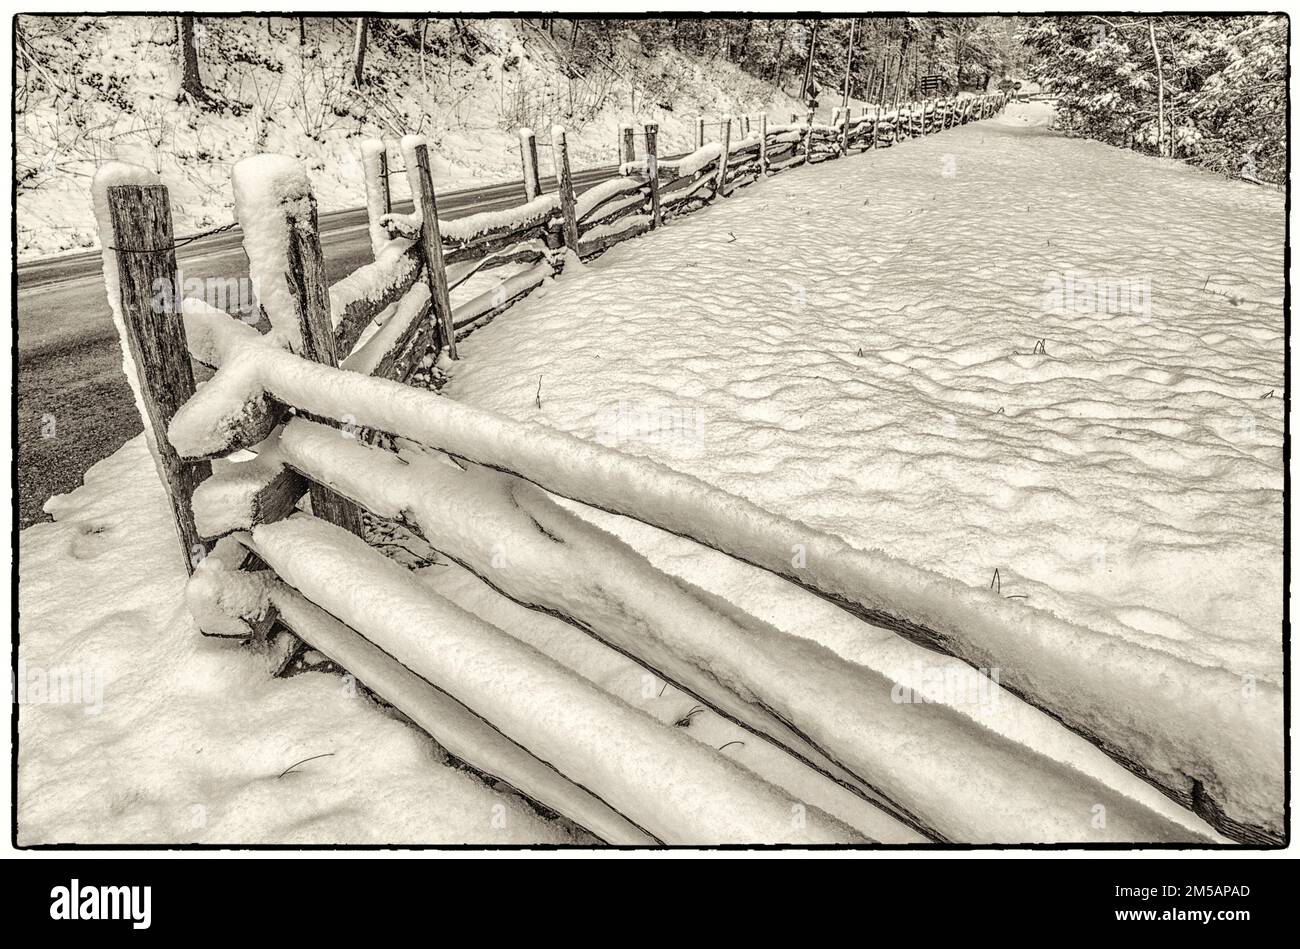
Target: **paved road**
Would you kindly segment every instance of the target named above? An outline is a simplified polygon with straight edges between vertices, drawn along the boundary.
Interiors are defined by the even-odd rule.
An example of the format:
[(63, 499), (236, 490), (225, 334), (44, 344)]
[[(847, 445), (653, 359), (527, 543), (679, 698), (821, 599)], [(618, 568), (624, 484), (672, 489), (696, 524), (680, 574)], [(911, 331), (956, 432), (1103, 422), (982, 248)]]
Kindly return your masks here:
[[(106, 297), (100, 252), (95, 251), (23, 263), (18, 267), (18, 472), (21, 528), (46, 517), (41, 509), (47, 497), (74, 489), (90, 466), (113, 452), (142, 428), (121, 369), (120, 350)], [(371, 259), (366, 212), (361, 208), (321, 214), (319, 222), (323, 250), (330, 281), (335, 281)], [(177, 251), (178, 265), (185, 278), (226, 278), (244, 275), (247, 269), (238, 228), (184, 245)], [(447, 219), (518, 205), (523, 199), (522, 181), (439, 194), (439, 215)], [(582, 191), (616, 173), (615, 166), (575, 171), (575, 190)], [(410, 204), (398, 202), (395, 211), (410, 211)]]

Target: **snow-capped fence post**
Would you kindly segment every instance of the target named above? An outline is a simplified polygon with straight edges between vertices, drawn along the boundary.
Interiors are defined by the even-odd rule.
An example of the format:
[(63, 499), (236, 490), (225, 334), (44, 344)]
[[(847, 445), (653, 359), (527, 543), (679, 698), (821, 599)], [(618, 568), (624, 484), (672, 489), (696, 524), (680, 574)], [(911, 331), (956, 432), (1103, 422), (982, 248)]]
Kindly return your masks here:
[(211, 547), (198, 534), (192, 506), (193, 491), (212, 474), (209, 461), (183, 461), (167, 438), (167, 427), (176, 412), (196, 391), (179, 305), (179, 286), (168, 191), (162, 184), (113, 185), (106, 189), (112, 232), (112, 256), (116, 257), (121, 323), (118, 328), (138, 378), (132, 381), (154, 456), (170, 503), (187, 570), (190, 575)]
[(696, 116), (695, 131), (695, 151), (703, 147), (705, 140), (705, 121), (703, 115)]
[(533, 129), (521, 127), (518, 131), (520, 142), (521, 160), (523, 171), (523, 178), (526, 200), (531, 201), (542, 193), (538, 169), (537, 148)]
[(560, 126), (553, 126), (552, 137), (556, 170), (557, 185), (559, 190), (563, 224), (563, 232), (565, 247), (576, 254), (579, 252), (579, 235), (576, 214), (576, 203), (568, 154), (566, 130)]
[(759, 172), (760, 176), (766, 175), (768, 171), (767, 140), (767, 114), (764, 112), (759, 114)]
[[(299, 356), (337, 369), (339, 362), (329, 303), (329, 289), (319, 237), (316, 201), (309, 191), (306, 202), (294, 201), (286, 210), (285, 222), (288, 234), (287, 263), (287, 283), (297, 315), (302, 342)], [(312, 511), (315, 516), (338, 526), (359, 537), (365, 537), (360, 507), (314, 479), (310, 484)], [(353, 437), (356, 433), (340, 431), (340, 437)]]
[(657, 138), (657, 123), (645, 123), (644, 129), (648, 184), (650, 194), (651, 212), (651, 229), (657, 228), (661, 223), (661, 212), (658, 177)]
[(383, 140), (374, 139), (362, 142), (363, 170), (366, 194), (366, 206), (373, 253), (377, 257), (389, 240), (388, 233), (381, 222), (384, 216), (392, 212), (392, 203), (387, 148)]
[(437, 215), (435, 195), (429, 162), (427, 144), (421, 139), (408, 150), (414, 159), (414, 167), (408, 167), (408, 175), (411, 179), (411, 187), (420, 216), (421, 246), (432, 296), (432, 308), (437, 330), (437, 343), (439, 350), (445, 346), (451, 359), (458, 358), (440, 230)]
[(620, 130), (621, 145), (620, 152), (620, 163), (630, 163), (635, 161), (635, 131), (633, 125), (621, 125)]
[(725, 189), (729, 160), (731, 125), (731, 116), (723, 116), (721, 123), (721, 150), (718, 161), (719, 165), (716, 192), (716, 197), (726, 197)]

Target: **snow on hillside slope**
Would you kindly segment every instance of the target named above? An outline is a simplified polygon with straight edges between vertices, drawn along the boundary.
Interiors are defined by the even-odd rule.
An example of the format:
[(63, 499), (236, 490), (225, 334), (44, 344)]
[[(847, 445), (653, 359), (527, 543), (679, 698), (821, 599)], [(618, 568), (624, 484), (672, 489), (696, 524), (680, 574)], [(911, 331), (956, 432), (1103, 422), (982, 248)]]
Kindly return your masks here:
[[(1238, 673), (1247, 715), (1250, 681), (1281, 685), (1283, 342), (1283, 203), (1280, 196), (1185, 167), (1047, 133), (1043, 105), (1011, 109), (1006, 116), (878, 153), (785, 173), (609, 254), (523, 302), (465, 343), (447, 395), (659, 460), (792, 518), (977, 587), (988, 588), (1190, 664)], [(1260, 814), (1281, 806), (1271, 777), (1257, 787)], [(1266, 755), (1280, 764), (1281, 721), (1261, 730), (1278, 738)], [(1117, 690), (1117, 708), (1142, 700)]]
[[(252, 17), (199, 21), (200, 69), (207, 89), (220, 99), (217, 108), (177, 102), (179, 74), (172, 17), (72, 17), (60, 28), (29, 26), (27, 33), (48, 69), (69, 87), (59, 96), (33, 78), (28, 95), (17, 98), (18, 198), (18, 252), (24, 259), (97, 246), (88, 188), (95, 165), (116, 158), (156, 168), (171, 191), (176, 234), (192, 233), (231, 220), (230, 170), (237, 161), (259, 151), (289, 154), (306, 162), (322, 211), (359, 207), (365, 202), (359, 142), (366, 137), (393, 139), (418, 131), (429, 138), (435, 185), (447, 190), (521, 178), (516, 128), (525, 124), (540, 131), (539, 166), (544, 177), (554, 172), (546, 131), (554, 123), (566, 124), (574, 169), (617, 163), (618, 126), (634, 120), (659, 122), (661, 154), (685, 150), (693, 141), (694, 115), (768, 111), (787, 120), (794, 100), (727, 63), (694, 59), (666, 47), (649, 56), (630, 43), (620, 48), (620, 60), (571, 80), (564, 73), (565, 43), (515, 19), (468, 21), (478, 44), (472, 64), (465, 61), (445, 19), (431, 24), (423, 70), (417, 41), (372, 34), (366, 57), (367, 87), (359, 93), (350, 86), (350, 24), (334, 18), (307, 18), (308, 45), (299, 48), (296, 18)], [(394, 176), (395, 195), (407, 195), (404, 175)]]
[(267, 660), (233, 642), (202, 638), (189, 615), (182, 594), (185, 576), (165, 496), (141, 435), (87, 473), (85, 485), (48, 503), (55, 522), (34, 525), (19, 534), (21, 637), (19, 677), (18, 844), (68, 843), (489, 843), (591, 843), (590, 837), (561, 822), (545, 819), (517, 796), (492, 789), (471, 774), (449, 766), (439, 747), (334, 674), (306, 673), (282, 680), (270, 677)]

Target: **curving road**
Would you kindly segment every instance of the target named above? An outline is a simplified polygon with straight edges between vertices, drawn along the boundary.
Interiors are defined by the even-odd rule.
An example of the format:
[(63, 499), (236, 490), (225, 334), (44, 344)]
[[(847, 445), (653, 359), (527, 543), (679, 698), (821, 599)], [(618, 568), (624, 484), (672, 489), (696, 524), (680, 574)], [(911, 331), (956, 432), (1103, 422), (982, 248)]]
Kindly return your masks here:
[[(67, 492), (78, 485), (90, 466), (110, 454), (143, 428), (121, 369), (121, 355), (106, 296), (99, 250), (21, 263), (18, 268), (18, 318), (17, 429), (19, 512), (20, 528), (46, 518), (41, 507), (52, 494)], [(371, 259), (365, 208), (322, 213), (318, 221), (329, 280), (335, 281)], [(247, 270), (238, 227), (177, 248), (178, 267), (186, 278), (241, 277)], [(523, 200), (522, 180), (439, 194), (439, 216), (448, 219), (515, 206)], [(575, 190), (580, 192), (617, 173), (616, 165), (575, 171)], [(410, 201), (396, 203), (395, 211), (410, 211)]]

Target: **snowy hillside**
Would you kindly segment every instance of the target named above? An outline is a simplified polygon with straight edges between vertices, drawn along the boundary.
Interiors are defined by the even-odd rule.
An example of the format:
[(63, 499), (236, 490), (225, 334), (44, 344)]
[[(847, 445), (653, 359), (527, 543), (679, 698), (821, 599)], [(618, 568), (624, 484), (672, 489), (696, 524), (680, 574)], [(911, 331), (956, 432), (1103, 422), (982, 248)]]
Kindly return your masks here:
[[(179, 98), (180, 78), (174, 17), (117, 16), (25, 20), (23, 36), (38, 66), (27, 70), (15, 98), (20, 259), (96, 247), (88, 184), (96, 165), (113, 158), (155, 167), (169, 187), (178, 235), (230, 221), (230, 171), (236, 161), (255, 152), (283, 152), (307, 163), (322, 211), (360, 206), (364, 197), (359, 142), (365, 137), (396, 138), (415, 131), (429, 138), (436, 187), (453, 189), (520, 178), (517, 128), (566, 124), (574, 169), (617, 163), (618, 127), (633, 120), (658, 121), (662, 154), (681, 151), (692, 143), (694, 116), (767, 112), (787, 119), (795, 100), (723, 60), (692, 57), (666, 46), (646, 54), (633, 38), (623, 39), (613, 60), (603, 56), (580, 72), (569, 63), (565, 41), (518, 19), (467, 20), (463, 36), (448, 20), (431, 20), (423, 38), (409, 22), (394, 20), (369, 35), (363, 88), (352, 87), (352, 25), (339, 18), (306, 18), (306, 44), (299, 45), (298, 18), (199, 19), (196, 35), (201, 76), (213, 100), (206, 105)], [(548, 148), (539, 155), (543, 176), (553, 172)], [(395, 177), (395, 193), (405, 194), (405, 181)]]

